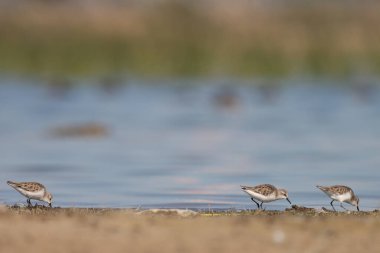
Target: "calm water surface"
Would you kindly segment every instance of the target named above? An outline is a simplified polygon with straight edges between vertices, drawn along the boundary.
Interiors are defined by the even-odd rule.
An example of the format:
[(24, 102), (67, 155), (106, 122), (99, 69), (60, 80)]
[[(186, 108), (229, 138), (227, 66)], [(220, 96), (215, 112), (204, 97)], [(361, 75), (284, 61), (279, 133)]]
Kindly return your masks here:
[[(256, 207), (242, 191), (238, 185), (253, 185), (261, 183), (269, 183), (289, 189), (292, 203), (315, 207), (328, 206), (330, 201), (314, 185), (346, 184), (352, 187), (360, 197), (363, 209), (380, 208), (380, 89), (375, 86), (364, 91), (335, 85), (310, 85), (306, 82), (299, 82), (275, 89), (266, 89), (240, 84), (228, 87), (215, 81), (203, 82), (197, 81), (192, 85), (168, 84), (164, 82), (145, 84), (140, 81), (131, 81), (126, 85), (108, 91), (96, 86), (78, 86), (65, 90), (57, 90), (25, 81), (2, 79), (0, 85), (0, 203), (11, 204), (25, 202), (23, 197), (8, 186), (5, 182), (10, 179), (18, 181), (30, 180), (43, 182), (53, 194), (56, 206), (105, 207), (136, 207), (220, 208), (230, 208), (243, 209)], [(108, 134), (102, 137), (53, 137), (50, 132), (55, 128), (88, 123), (93, 122), (106, 126)], [(288, 206), (287, 201), (278, 201), (265, 205), (270, 209), (283, 209)]]

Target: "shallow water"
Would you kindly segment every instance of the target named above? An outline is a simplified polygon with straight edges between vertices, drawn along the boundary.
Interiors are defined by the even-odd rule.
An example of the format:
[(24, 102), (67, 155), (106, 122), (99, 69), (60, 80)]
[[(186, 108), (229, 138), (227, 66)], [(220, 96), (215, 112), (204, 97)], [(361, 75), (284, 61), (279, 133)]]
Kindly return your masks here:
[[(380, 193), (378, 189), (380, 178), (380, 90), (376, 85), (363, 90), (337, 84), (313, 85), (303, 81), (292, 82), (280, 88), (261, 88), (238, 83), (233, 86), (218, 85), (219, 81), (195, 81), (185, 85), (178, 83), (145, 83), (141, 81), (129, 81), (128, 85), (106, 89), (96, 86), (77, 86), (66, 89), (54, 89), (40, 85), (35, 85), (36, 81), (1, 79), (0, 84), (0, 203), (10, 204), (25, 202), (23, 197), (4, 183), (9, 179), (17, 181), (39, 181), (45, 184), (54, 196), (54, 206), (103, 207), (167, 207), (205, 209), (230, 208), (243, 209), (256, 207), (242, 191), (238, 185), (253, 185), (261, 183), (269, 183), (288, 189), (290, 198), (294, 204), (316, 207), (329, 205), (329, 200), (315, 185), (345, 184), (351, 186), (360, 198), (360, 206), (364, 209), (380, 208)], [(82, 124), (92, 122), (106, 126), (108, 135), (98, 137), (58, 137), (50, 135), (53, 128)], [(290, 205), (283, 200), (264, 205), (269, 209), (283, 209)]]

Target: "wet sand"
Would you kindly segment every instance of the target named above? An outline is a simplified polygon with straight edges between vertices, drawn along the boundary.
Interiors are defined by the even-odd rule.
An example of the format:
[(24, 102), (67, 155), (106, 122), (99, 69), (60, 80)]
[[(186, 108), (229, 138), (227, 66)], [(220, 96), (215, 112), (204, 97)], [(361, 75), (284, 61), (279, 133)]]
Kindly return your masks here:
[(23, 251), (34, 252), (216, 252), (220, 253), (227, 252), (322, 252), (326, 251), (341, 252), (380, 252), (380, 244), (375, 241), (380, 238), (380, 211), (364, 212), (332, 212), (298, 207), (294, 207), (285, 211), (246, 211), (242, 212), (230, 211), (207, 213), (199, 213), (183, 210), (158, 210), (144, 211), (125, 209), (45, 208), (41, 207), (33, 208), (0, 207), (0, 252), (19, 252)]

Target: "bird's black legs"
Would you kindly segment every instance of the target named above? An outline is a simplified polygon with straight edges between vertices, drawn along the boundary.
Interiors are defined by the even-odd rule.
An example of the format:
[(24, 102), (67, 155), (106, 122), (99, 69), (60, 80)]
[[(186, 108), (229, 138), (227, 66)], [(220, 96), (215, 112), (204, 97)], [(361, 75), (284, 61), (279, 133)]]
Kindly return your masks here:
[(347, 211), (349, 210), (345, 208), (342, 204), (343, 203), (340, 203), (340, 207)]
[(29, 198), (27, 199), (28, 207), (32, 206), (31, 201)]
[(258, 209), (263, 209), (262, 204), (263, 206), (263, 202), (260, 203), (260, 204), (252, 198), (251, 199), (252, 201), (256, 203)]
[[(336, 200), (332, 200), (330, 204), (335, 212), (336, 212), (336, 210), (333, 204), (333, 202)], [(345, 210), (347, 211), (349, 210), (344, 207), (342, 202), (340, 202), (340, 207)]]
[(336, 212), (336, 210), (334, 206), (333, 207), (333, 202), (336, 200), (332, 200), (330, 204), (335, 212)]
[(254, 202), (255, 202), (258, 208), (259, 210), (260, 208), (260, 204), (252, 198), (250, 199)]

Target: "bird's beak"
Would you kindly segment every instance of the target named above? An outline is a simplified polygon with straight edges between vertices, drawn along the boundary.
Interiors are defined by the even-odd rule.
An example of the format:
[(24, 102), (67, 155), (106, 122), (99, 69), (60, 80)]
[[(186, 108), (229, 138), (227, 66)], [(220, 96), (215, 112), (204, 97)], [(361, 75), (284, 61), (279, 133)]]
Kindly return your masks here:
[(290, 198), (286, 198), (287, 201), (291, 204), (292, 204), (290, 200), (288, 199)]
[(359, 206), (357, 206), (357, 211), (361, 211), (359, 209)]

